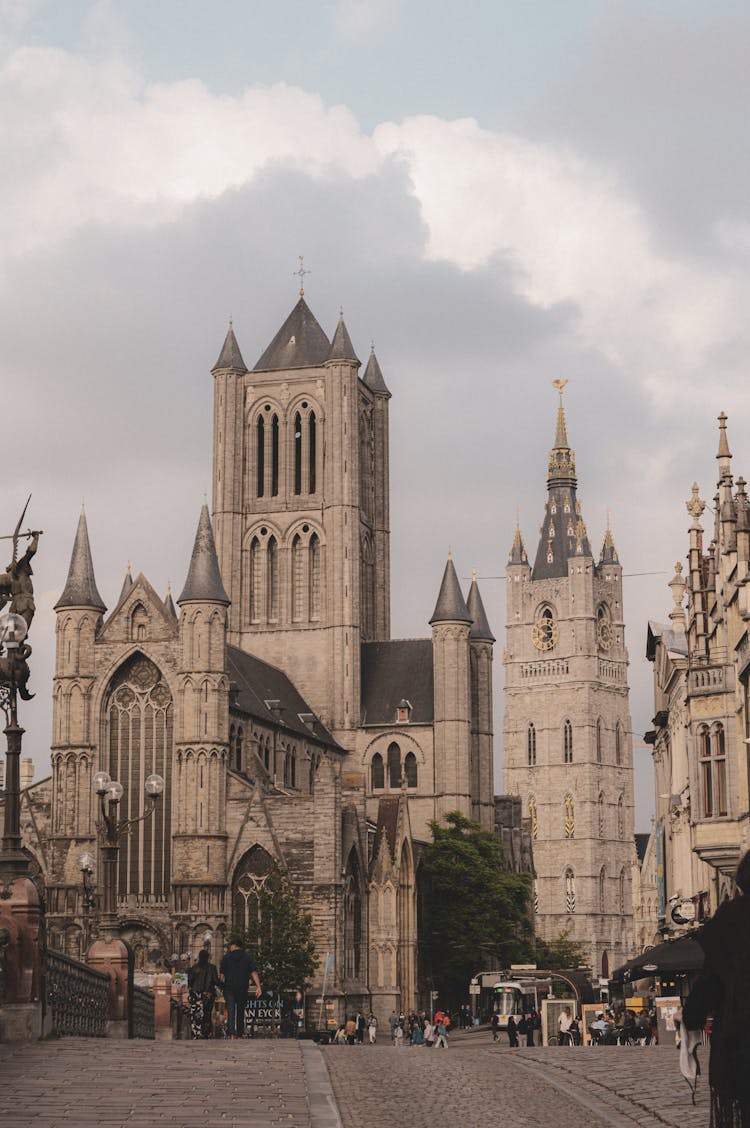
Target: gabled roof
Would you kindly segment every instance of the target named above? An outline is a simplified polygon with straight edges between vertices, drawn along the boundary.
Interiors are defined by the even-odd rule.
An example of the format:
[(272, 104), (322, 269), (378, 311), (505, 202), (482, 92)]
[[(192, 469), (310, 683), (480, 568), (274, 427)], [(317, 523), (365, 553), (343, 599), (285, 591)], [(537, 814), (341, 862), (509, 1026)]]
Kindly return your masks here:
[(254, 370), (258, 371), (320, 366), (326, 361), (330, 348), (330, 343), (324, 332), (301, 296), (294, 308), (255, 365)]
[(391, 394), (385, 383), (381, 369), (375, 353), (373, 344), (371, 352), (363, 377), (363, 381), (366, 385), (373, 393), (383, 395), (390, 397)]
[(233, 329), (231, 320), (229, 326), (219, 357), (212, 369), (212, 372), (224, 369), (230, 369), (245, 373), (247, 368), (242, 357)]
[(451, 554), (449, 553), (435, 609), (429, 621), (431, 625), (437, 623), (454, 621), (472, 624), (472, 617), (466, 605), (456, 573)]
[(152, 620), (152, 627), (148, 637), (176, 637), (178, 630), (177, 617), (170, 616), (164, 602), (141, 571), (131, 583), (128, 589), (123, 591), (118, 602), (105, 621), (100, 637), (104, 640), (129, 638), (128, 625), (132, 611), (138, 602), (142, 603)]
[(466, 606), (472, 618), (472, 624), (469, 635), (470, 639), (483, 640), (494, 642), (495, 638), (490, 628), (481, 596), (476, 579), (476, 575), (473, 575)]
[(361, 651), (361, 719), (363, 725), (392, 725), (396, 723), (396, 711), (402, 699), (406, 699), (411, 706), (409, 724), (432, 724), (434, 715), (433, 647), (431, 639), (409, 639), (362, 643)]
[(359, 365), (360, 363), (357, 357), (343, 318), (343, 312), (339, 319), (327, 358), (328, 361), (337, 360), (348, 360), (355, 361)]
[(82, 511), (79, 519), (66, 582), (63, 592), (55, 605), (55, 610), (71, 607), (89, 608), (103, 612), (106, 611), (106, 607), (97, 589), (88, 535), (85, 512)]
[(189, 602), (208, 602), (229, 605), (230, 601), (225, 591), (221, 577), (207, 504), (204, 502), (201, 511), (188, 573), (183, 590), (177, 601), (178, 604)]
[(381, 796), (378, 802), (378, 816), (372, 856), (373, 864), (377, 863), (378, 853), (383, 841), (387, 845), (391, 860), (395, 861), (398, 836), (398, 830), (401, 796), (397, 795)]
[[(238, 709), (260, 720), (289, 729), (299, 735), (338, 747), (335, 740), (323, 724), (316, 718), (312, 729), (299, 716), (315, 716), (314, 712), (285, 673), (278, 668), (249, 653), (230, 645), (227, 649), (228, 670), (230, 679), (237, 687), (236, 705)], [(273, 711), (266, 702), (279, 702)]]

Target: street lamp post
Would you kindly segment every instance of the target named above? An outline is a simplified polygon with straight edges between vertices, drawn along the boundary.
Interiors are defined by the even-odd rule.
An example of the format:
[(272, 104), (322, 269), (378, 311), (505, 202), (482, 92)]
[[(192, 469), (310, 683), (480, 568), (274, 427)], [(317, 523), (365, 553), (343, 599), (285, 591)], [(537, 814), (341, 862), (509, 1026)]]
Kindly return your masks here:
[(96, 891), (92, 881), (95, 865), (95, 856), (87, 851), (80, 856), (78, 864), (81, 871), (83, 884), (83, 901), (84, 935), (83, 952), (87, 951), (90, 940), (90, 920), (92, 911), (96, 909), (98, 901)]
[(133, 827), (152, 816), (164, 789), (164, 779), (156, 774), (149, 775), (145, 781), (144, 789), (150, 804), (142, 815), (132, 818), (118, 818), (118, 807), (124, 793), (123, 785), (110, 777), (108, 773), (101, 771), (94, 776), (93, 786), (100, 803), (100, 818), (98, 826), (102, 856), (103, 899), (101, 921), (106, 934), (113, 934), (117, 924), (117, 873), (120, 840), (130, 832)]

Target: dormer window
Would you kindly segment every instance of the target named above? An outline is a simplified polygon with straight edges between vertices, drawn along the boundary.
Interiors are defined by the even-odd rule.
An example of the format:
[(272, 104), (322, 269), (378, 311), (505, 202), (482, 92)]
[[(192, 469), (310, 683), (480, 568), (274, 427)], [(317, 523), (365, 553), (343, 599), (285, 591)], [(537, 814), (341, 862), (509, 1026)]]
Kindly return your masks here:
[(409, 723), (412, 707), (408, 700), (402, 699), (397, 706), (396, 715), (396, 721), (400, 724)]

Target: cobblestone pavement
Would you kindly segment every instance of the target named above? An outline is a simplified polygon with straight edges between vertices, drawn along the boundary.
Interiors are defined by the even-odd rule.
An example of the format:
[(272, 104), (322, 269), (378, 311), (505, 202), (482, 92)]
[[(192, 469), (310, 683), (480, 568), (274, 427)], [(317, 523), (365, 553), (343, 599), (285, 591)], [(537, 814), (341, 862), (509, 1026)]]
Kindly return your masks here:
[(321, 1051), (325, 1055), (344, 1128), (381, 1128), (406, 1122), (412, 1128), (434, 1128), (435, 1124), (459, 1124), (464, 1128), (485, 1128), (487, 1124), (522, 1123), (525, 1128), (549, 1128), (557, 1124), (579, 1123), (594, 1128), (606, 1125), (615, 1128), (665, 1128), (708, 1128), (707, 1060), (702, 1060), (705, 1073), (700, 1080), (697, 1106), (693, 1107), (687, 1082), (680, 1076), (676, 1051), (672, 1047), (522, 1048), (513, 1051), (505, 1045), (492, 1046), (479, 1034), (453, 1037), (449, 1051), (421, 1048), (396, 1050), (387, 1043), (371, 1047), (327, 1047)]
[(30, 1044), (9, 1055), (0, 1055), (0, 1126), (7, 1128), (159, 1128), (267, 1128), (283, 1124), (289, 1128), (312, 1128), (301, 1046), (293, 1041), (150, 1042), (67, 1038), (60, 1041)]

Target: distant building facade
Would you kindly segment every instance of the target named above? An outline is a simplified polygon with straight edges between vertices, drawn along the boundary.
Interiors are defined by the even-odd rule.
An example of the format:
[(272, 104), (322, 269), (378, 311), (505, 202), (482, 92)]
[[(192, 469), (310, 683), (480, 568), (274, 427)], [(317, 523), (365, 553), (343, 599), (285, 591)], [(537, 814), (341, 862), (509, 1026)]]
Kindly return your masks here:
[(653, 749), (656, 816), (654, 838), (657, 878), (658, 928), (661, 934), (677, 933), (710, 915), (733, 890), (733, 874), (740, 856), (750, 845), (750, 817), (748, 813), (748, 760), (750, 744), (750, 641), (747, 628), (750, 617), (750, 516), (744, 478), (734, 479), (725, 416), (719, 416), (718, 479), (711, 540), (706, 548), (701, 520), (706, 507), (696, 483), (686, 504), (691, 520), (686, 573), (679, 561), (669, 585), (673, 600), (668, 624), (649, 622), (645, 654), (654, 666), (654, 729), (646, 736)]
[(622, 570), (609, 528), (598, 561), (593, 557), (578, 498), (574, 452), (568, 443), (561, 387), (555, 441), (549, 457), (548, 496), (535, 562), (531, 566), (518, 528), (507, 565), (503, 791), (519, 796), (531, 823), (536, 877), (535, 896), (537, 931), (548, 941), (565, 932), (584, 946), (595, 975), (605, 976), (628, 956), (633, 942), (632, 892), (633, 836), (633, 773), (622, 589)]
[(154, 771), (167, 783), (157, 811), (121, 839), (118, 879), (118, 931), (135, 949), (137, 966), (150, 971), (208, 944), (218, 956), (229, 928), (246, 924), (263, 881), (274, 861), (286, 867), (312, 920), (320, 965), (312, 991), (319, 994), (329, 958), (328, 992), (338, 1016), (358, 1005), (384, 1015), (425, 1002), (429, 971), (420, 958), (421, 863), (431, 821), (455, 809), (493, 829), (492, 636), (475, 579), (465, 599), (449, 557), (426, 639), (390, 638), (388, 417), (390, 396), (374, 351), (362, 373), (342, 317), (330, 342), (302, 297), (252, 370), (247, 369), (231, 325), (214, 370), (212, 519), (203, 506), (185, 584), (177, 601), (159, 595), (143, 575), (128, 576), (109, 614), (97, 589), (85, 515), (79, 521), (67, 582), (57, 604), (57, 644), (53, 699), (52, 777), (25, 789), (23, 803), (23, 834), (47, 888), (49, 943), (80, 956), (90, 935), (78, 862), (83, 851), (97, 851), (95, 772), (105, 770), (124, 785), (121, 815), (138, 820), (145, 812), (142, 781)]

